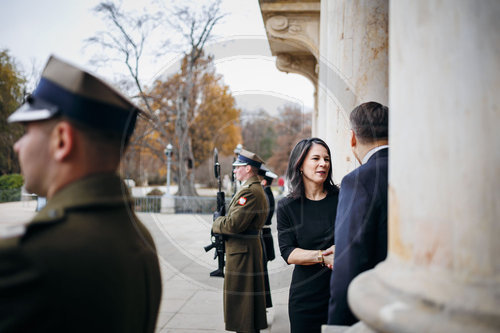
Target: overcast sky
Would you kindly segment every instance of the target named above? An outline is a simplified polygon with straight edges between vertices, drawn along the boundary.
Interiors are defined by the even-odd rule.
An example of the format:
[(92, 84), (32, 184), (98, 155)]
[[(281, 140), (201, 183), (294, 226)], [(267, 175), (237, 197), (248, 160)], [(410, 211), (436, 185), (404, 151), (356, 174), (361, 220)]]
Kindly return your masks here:
[[(214, 29), (215, 38), (207, 49), (215, 55), (216, 71), (223, 75), (226, 83), (237, 98), (240, 107), (251, 110), (262, 106), (274, 113), (276, 107), (288, 101), (304, 106), (306, 110), (313, 108), (313, 86), (305, 77), (295, 74), (288, 74), (278, 71), (275, 66), (275, 59), (271, 57), (257, 0), (222, 0), (222, 11), (228, 14)], [(81, 66), (94, 70), (101, 76), (109, 80), (113, 80), (112, 74), (101, 68), (97, 69), (90, 66), (89, 61), (94, 53), (88, 48), (84, 48), (84, 40), (94, 35), (96, 30), (103, 30), (104, 26), (98, 17), (90, 10), (101, 1), (97, 0), (19, 0), (11, 1), (3, 0), (0, 12), (0, 48), (9, 50), (11, 55), (16, 59), (25, 71), (29, 71), (33, 64), (41, 70), (50, 54), (54, 54)], [(179, 54), (172, 55), (144, 65), (142, 79), (148, 85), (160, 74), (171, 71)], [(126, 6), (139, 6), (145, 3), (137, 0), (124, 0)]]

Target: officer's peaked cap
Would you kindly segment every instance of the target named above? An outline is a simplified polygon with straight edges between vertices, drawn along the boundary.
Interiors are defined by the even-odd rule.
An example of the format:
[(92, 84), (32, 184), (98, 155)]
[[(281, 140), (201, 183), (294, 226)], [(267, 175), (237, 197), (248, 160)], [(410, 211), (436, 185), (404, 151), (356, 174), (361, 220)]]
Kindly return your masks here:
[(249, 165), (253, 166), (257, 168), (260, 168), (262, 164), (264, 164), (263, 160), (256, 154), (252, 152), (242, 149), (238, 156), (237, 160), (233, 163), (233, 166), (238, 166)]
[(116, 89), (101, 79), (86, 71), (55, 57), (51, 55), (44, 69), (40, 81), (35, 90), (27, 99), (25, 103), (8, 118), (8, 122), (28, 122), (44, 120), (59, 116), (64, 116), (78, 123), (93, 129), (118, 133), (125, 133), (128, 138), (133, 132), (137, 115), (141, 110), (126, 97)]
[(267, 178), (272, 179), (276, 179), (278, 176), (263, 165), (262, 164), (258, 172), (259, 175), (264, 177)]

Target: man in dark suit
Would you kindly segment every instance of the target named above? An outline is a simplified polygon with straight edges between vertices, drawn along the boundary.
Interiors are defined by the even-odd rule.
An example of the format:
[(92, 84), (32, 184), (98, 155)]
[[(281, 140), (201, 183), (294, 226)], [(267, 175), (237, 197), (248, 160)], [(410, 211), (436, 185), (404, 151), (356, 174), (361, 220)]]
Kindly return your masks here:
[(25, 226), (18, 226), (0, 231), (0, 332), (154, 332), (161, 295), (161, 280), (158, 259), (152, 237), (133, 212), (132, 203), (125, 186), (116, 172), (123, 152), (133, 131), (139, 109), (118, 91), (93, 75), (52, 56), (47, 63), (37, 88), (24, 104), (8, 118), (8, 122), (21, 122), (27, 131), (15, 144), (14, 149), (18, 155), (27, 190), (47, 198), (47, 205)]
[(349, 308), (347, 301), (348, 286), (355, 277), (364, 271), (374, 268), (377, 264), (385, 259), (387, 254), (387, 200), (388, 178), (388, 108), (376, 102), (370, 102), (359, 105), (350, 113), (351, 132), (351, 138), (350, 142), (353, 153), (361, 165), (342, 179), (335, 225), (335, 252), (333, 270), (331, 278), (328, 325), (351, 325), (358, 321)]

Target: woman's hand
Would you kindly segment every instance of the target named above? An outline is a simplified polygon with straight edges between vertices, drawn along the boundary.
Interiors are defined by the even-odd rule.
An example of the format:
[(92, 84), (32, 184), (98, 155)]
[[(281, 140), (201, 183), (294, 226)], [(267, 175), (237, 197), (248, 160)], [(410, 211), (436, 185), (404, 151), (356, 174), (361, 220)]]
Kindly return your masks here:
[(324, 261), (325, 265), (330, 269), (333, 269), (334, 256), (335, 252), (335, 245), (333, 245), (327, 249), (323, 251)]

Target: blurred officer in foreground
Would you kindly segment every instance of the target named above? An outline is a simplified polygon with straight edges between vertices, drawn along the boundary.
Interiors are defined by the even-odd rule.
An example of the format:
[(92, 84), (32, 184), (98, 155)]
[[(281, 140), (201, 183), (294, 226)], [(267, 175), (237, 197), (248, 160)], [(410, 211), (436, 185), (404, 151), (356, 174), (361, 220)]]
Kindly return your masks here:
[(235, 178), (243, 184), (230, 203), (226, 216), (219, 216), (216, 212), (213, 227), (213, 233), (224, 234), (226, 241), (225, 245), (226, 251), (226, 266), (224, 282), (224, 317), (226, 330), (241, 332), (256, 332), (267, 327), (263, 256), (261, 240), (261, 230), (264, 225), (268, 210), (267, 200), (257, 175), (262, 162), (261, 158), (249, 151), (242, 150), (234, 164), (234, 170)]
[(272, 172), (262, 165), (258, 172), (261, 179), (261, 184), (265, 192), (269, 208), (264, 227), (262, 236), (264, 257), (265, 286), (266, 288), (266, 307), (269, 308), (273, 307), (272, 302), (269, 279), (267, 265), (268, 262), (275, 259), (275, 255), (274, 246), (271, 229), (272, 218), (275, 211), (275, 199), (271, 187), (273, 180), (277, 178), (277, 175)]
[(158, 261), (152, 237), (131, 210), (131, 201), (124, 184), (116, 173), (124, 149), (133, 131), (139, 109), (113, 88), (94, 76), (52, 56), (48, 61), (37, 88), (24, 104), (8, 118), (8, 122), (22, 122), (25, 126), (25, 135), (15, 143), (14, 148), (19, 157), (27, 191), (47, 197), (47, 205), (25, 226), (0, 231), (0, 332), (154, 332), (161, 295), (161, 281)]

